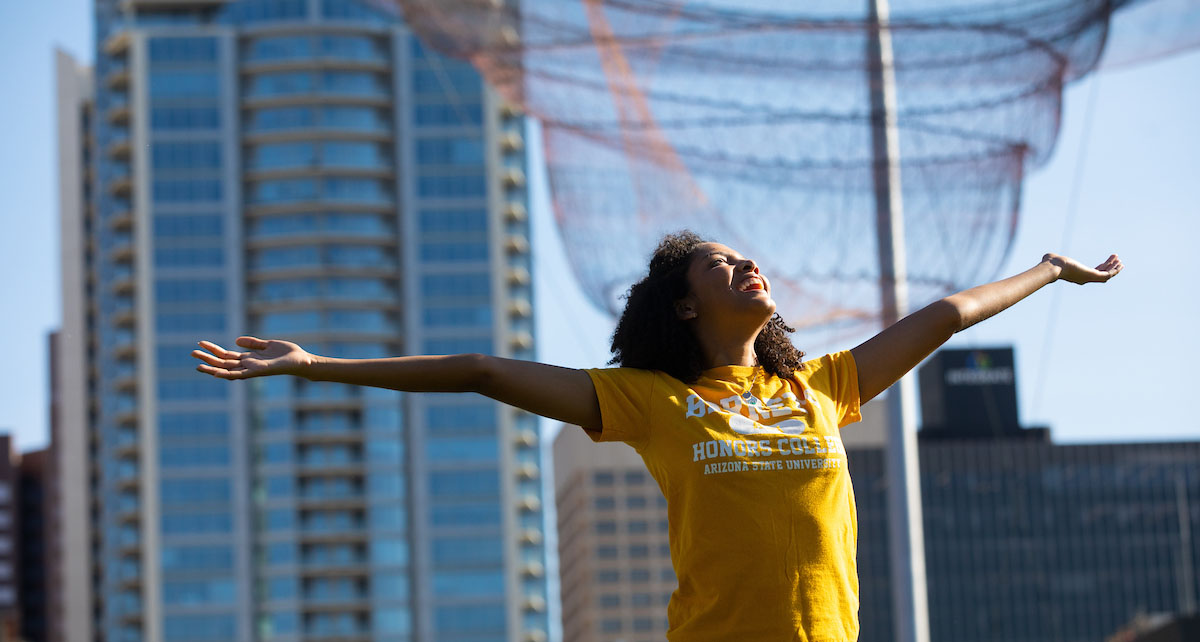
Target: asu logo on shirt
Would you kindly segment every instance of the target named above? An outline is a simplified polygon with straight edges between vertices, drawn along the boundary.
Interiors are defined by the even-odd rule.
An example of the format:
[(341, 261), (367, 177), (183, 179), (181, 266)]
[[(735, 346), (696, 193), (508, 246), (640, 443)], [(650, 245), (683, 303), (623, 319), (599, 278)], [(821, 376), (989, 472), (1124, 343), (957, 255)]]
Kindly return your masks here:
[[(804, 419), (810, 413), (790, 390), (785, 390), (775, 397), (762, 401), (750, 391), (720, 399), (719, 406), (706, 400), (694, 392), (686, 398), (687, 408), (684, 417), (704, 417), (714, 413), (726, 418), (732, 431), (745, 435), (755, 435), (779, 433), (799, 435), (807, 429), (808, 425)], [(808, 390), (804, 388), (805, 403), (816, 409), (818, 403)], [(761, 422), (773, 422), (768, 426)], [(779, 419), (794, 416), (799, 418)]]

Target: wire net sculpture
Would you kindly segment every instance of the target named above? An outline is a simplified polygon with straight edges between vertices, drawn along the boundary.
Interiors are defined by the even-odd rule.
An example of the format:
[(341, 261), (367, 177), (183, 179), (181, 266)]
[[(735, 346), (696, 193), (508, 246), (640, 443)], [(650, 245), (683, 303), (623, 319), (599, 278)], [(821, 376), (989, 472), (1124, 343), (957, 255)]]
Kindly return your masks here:
[[(425, 43), (443, 54), (470, 61), (503, 96), (540, 120), (555, 216), (575, 274), (591, 301), (617, 314), (628, 286), (644, 274), (647, 256), (662, 234), (687, 227), (756, 259), (772, 280), (780, 312), (790, 323), (829, 339), (850, 337), (877, 328), (880, 311), (869, 94), (872, 64), (867, 45), (878, 26), (868, 16), (868, 7), (774, 0), (394, 0)], [(1023, 175), (1047, 161), (1057, 137), (1064, 85), (1096, 69), (1109, 42), (1105, 65), (1126, 64), (1192, 47), (1200, 40), (1200, 3), (1187, 0), (1132, 2), (1093, 0), (894, 0), (888, 25), (893, 45), (909, 296), (913, 306), (991, 278), (1002, 265), (1017, 229)]]

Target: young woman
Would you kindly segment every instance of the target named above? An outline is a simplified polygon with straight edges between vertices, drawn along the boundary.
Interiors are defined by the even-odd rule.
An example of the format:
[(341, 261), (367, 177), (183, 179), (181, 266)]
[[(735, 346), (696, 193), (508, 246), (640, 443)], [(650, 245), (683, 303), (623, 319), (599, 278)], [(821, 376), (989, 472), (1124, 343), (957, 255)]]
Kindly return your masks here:
[(1013, 277), (960, 292), (926, 306), (853, 349), (806, 362), (786, 337), (791, 330), (776, 313), (769, 282), (753, 261), (724, 246), (685, 232), (664, 238), (651, 259), (648, 275), (631, 289), (611, 345), (619, 368), (579, 370), (475, 354), (350, 360), (312, 355), (293, 343), (240, 336), (236, 344), (249, 351), (235, 353), (205, 340), (193, 355), (204, 362), (197, 370), (226, 380), (278, 374), (417, 392), (476, 392), (534, 413), (581, 427), (596, 441), (620, 440), (637, 449), (667, 498), (671, 557), (680, 584), (668, 607), (670, 641), (782, 640), (844, 641), (858, 638), (857, 516), (838, 429), (859, 419), (859, 406), (885, 390), (954, 334), (1005, 309), (1057, 279), (1079, 284), (1108, 281), (1123, 268), (1115, 254), (1093, 270), (1065, 257), (1047, 253), (1036, 266)]

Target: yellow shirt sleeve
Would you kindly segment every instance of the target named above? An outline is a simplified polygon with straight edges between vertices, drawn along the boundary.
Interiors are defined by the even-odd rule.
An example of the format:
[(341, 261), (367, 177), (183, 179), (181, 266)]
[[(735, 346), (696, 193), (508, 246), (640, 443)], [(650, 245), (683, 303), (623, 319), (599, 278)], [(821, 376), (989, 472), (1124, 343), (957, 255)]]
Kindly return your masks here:
[(861, 420), (860, 401), (856, 364), (850, 350), (825, 355), (819, 358), (805, 363), (808, 385), (816, 391), (826, 396), (833, 404), (839, 428)]
[(652, 371), (633, 368), (586, 369), (594, 385), (601, 410), (602, 421), (601, 432), (587, 431), (588, 436), (595, 441), (623, 441), (640, 451), (649, 439), (650, 423), (650, 402), (658, 375)]

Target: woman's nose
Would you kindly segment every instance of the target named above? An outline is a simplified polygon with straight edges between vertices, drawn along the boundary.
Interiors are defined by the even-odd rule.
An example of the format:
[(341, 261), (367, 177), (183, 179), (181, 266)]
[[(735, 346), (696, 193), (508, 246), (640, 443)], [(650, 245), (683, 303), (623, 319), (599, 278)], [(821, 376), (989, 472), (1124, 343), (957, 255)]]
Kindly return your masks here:
[(753, 260), (749, 259), (744, 259), (741, 268), (743, 271), (750, 272), (759, 273), (759, 269), (757, 265)]

